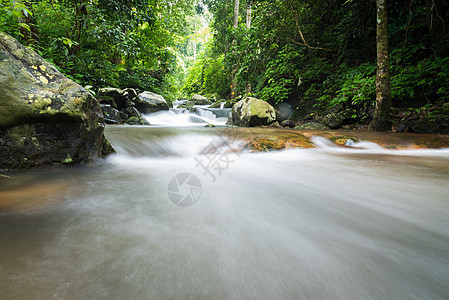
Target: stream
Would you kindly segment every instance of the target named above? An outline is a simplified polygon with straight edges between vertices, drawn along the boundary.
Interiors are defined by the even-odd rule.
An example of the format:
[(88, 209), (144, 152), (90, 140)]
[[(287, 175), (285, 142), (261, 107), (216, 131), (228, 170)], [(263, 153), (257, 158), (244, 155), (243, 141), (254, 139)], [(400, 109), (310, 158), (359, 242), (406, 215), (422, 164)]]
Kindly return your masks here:
[(322, 138), (313, 139), (318, 148), (256, 153), (234, 151), (237, 142), (223, 142), (223, 134), (233, 128), (169, 127), (161, 126), (108, 126), (105, 134), (117, 152), (95, 165), (22, 171), (9, 174), (13, 179), (0, 179), (0, 299), (449, 299), (449, 150), (383, 150), (373, 144), (357, 148), (337, 148)]

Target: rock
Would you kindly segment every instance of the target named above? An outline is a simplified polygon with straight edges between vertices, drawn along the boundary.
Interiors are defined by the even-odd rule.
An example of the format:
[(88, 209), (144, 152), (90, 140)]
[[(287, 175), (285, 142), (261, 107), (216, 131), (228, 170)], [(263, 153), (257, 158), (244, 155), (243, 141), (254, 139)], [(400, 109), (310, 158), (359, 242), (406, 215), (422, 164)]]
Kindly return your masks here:
[(122, 98), (123, 96), (126, 100), (131, 101), (136, 97), (137, 97), (138, 94), (134, 89), (130, 88), (126, 88), (121, 91)]
[(120, 111), (120, 116), (121, 120), (127, 120), (129, 118), (128, 114), (124, 113), (126, 112)]
[(22, 168), (67, 163), (81, 163), (90, 162), (114, 151), (103, 135), (104, 125), (103, 115), (98, 102), (92, 95), (79, 85), (64, 76), (54, 67), (29, 48), (26, 48), (9, 35), (0, 32), (0, 169)]
[(189, 101), (189, 102), (193, 102), (196, 105), (207, 105), (211, 104), (211, 101), (210, 101), (205, 97), (201, 95), (194, 95)]
[(101, 104), (110, 105), (112, 107), (117, 109), (118, 107), (114, 99), (110, 96), (102, 96), (101, 98), (97, 98), (98, 102)]
[(109, 105), (105, 105), (101, 104), (100, 106), (102, 110), (104, 117), (104, 119), (105, 123), (110, 124), (121, 124), (122, 122), (122, 120), (120, 112), (116, 109)]
[(281, 122), (281, 126), (284, 127), (288, 127), (292, 128), (295, 127), (295, 123), (293, 121), (289, 120), (283, 120), (285, 121)]
[(213, 124), (208, 124), (203, 127), (210, 128), (217, 127)]
[(187, 102), (182, 104), (177, 107), (180, 108), (184, 108), (188, 109), (192, 108), (195, 104), (193, 102), (187, 101)]
[(131, 107), (128, 107), (124, 110), (122, 111), (129, 117), (134, 117), (141, 118), (142, 116), (140, 112), (134, 107), (130, 106)]
[(271, 105), (264, 101), (253, 97), (249, 97), (236, 103), (232, 108), (232, 113), (231, 124), (244, 127), (251, 127), (256, 126), (269, 125), (276, 121), (276, 111)]
[(221, 105), (223, 102), (218, 101), (214, 103), (210, 106), (208, 107), (211, 108), (221, 108)]
[(410, 127), (413, 132), (417, 133), (421, 133), (444, 134), (449, 134), (449, 116), (445, 118), (440, 116), (438, 116), (434, 118), (435, 119), (426, 117), (419, 120), (415, 122), (409, 124)]
[(306, 123), (296, 126), (295, 129), (302, 130), (327, 130), (330, 128), (320, 123), (316, 122), (308, 122), (310, 123)]
[(169, 108), (167, 103), (165, 99), (160, 95), (150, 92), (145, 91), (133, 99), (135, 106), (142, 114), (146, 114), (163, 110), (169, 110)]
[(215, 102), (219, 100), (220, 98), (220, 97), (217, 93), (213, 93), (211, 94), (207, 94), (203, 97), (206, 97), (209, 102)]
[[(100, 88), (97, 93), (97, 98), (100, 103), (110, 104), (111, 106), (120, 110), (126, 107), (127, 98), (123, 96), (122, 91), (121, 89), (109, 87), (105, 87), (107, 88)], [(115, 104), (115, 105), (112, 104), (110, 99), (112, 99)]]
[(323, 123), (330, 127), (331, 129), (335, 129), (339, 128), (343, 125), (344, 125), (349, 121), (350, 121), (353, 114), (353, 110), (349, 108), (339, 112), (332, 112), (326, 115), (323, 120)]
[(141, 117), (131, 117), (125, 121), (126, 124), (131, 125), (150, 125), (150, 124), (145, 118)]

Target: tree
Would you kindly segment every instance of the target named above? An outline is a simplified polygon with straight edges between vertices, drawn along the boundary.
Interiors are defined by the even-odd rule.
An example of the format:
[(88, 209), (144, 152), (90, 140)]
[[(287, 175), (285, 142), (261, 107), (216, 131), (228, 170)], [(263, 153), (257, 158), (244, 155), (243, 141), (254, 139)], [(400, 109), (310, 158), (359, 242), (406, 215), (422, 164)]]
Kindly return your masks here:
[(233, 27), (236, 28), (238, 27), (239, 8), (239, 0), (235, 0), (234, 9), (234, 16)]
[(391, 130), (391, 110), (392, 102), (391, 98), (390, 79), (388, 43), (388, 19), (387, 0), (376, 0), (377, 8), (377, 63), (376, 86), (376, 105), (374, 115), (368, 129), (371, 130)]

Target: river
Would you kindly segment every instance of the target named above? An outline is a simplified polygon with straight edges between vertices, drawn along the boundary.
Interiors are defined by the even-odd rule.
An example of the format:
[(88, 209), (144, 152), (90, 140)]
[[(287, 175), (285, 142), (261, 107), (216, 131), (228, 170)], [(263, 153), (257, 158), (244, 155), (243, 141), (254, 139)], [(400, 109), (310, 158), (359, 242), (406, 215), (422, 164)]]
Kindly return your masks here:
[(335, 148), (319, 138), (314, 142), (322, 148), (300, 149), (262, 153), (240, 153), (232, 150), (233, 144), (222, 144), (224, 128), (186, 128), (108, 126), (105, 134), (118, 152), (95, 165), (22, 171), (9, 174), (12, 178), (0, 180), (0, 299), (449, 299), (449, 150), (382, 150), (372, 146), (358, 149)]

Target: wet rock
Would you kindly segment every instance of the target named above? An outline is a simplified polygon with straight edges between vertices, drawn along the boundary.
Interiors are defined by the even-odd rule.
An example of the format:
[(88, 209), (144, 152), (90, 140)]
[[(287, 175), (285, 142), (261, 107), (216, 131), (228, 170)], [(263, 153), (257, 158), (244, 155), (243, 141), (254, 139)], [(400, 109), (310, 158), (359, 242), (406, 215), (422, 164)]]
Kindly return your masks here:
[(296, 148), (313, 148), (314, 146), (309, 139), (301, 135), (296, 135), (298, 136), (288, 138), (280, 136), (276, 137), (256, 137), (247, 142), (243, 143), (243, 148), (252, 152), (265, 152), (278, 150), (282, 150)]
[(63, 75), (54, 67), (29, 48), (26, 48), (13, 38), (0, 31), (0, 169), (21, 168), (67, 163), (79, 163), (90, 162), (113, 151), (103, 134), (104, 128), (104, 121), (102, 111), (96, 99), (82, 87)]
[(209, 99), (204, 96), (200, 95), (195, 95), (188, 101), (194, 103), (194, 105), (208, 105), (212, 103), (212, 102), (208, 100)]
[(264, 101), (253, 97), (249, 97), (236, 103), (232, 108), (232, 117), (230, 123), (237, 126), (248, 127), (258, 126), (269, 125), (276, 121), (276, 111), (271, 105)]
[(126, 88), (121, 91), (121, 94), (126, 100), (131, 101), (136, 97), (137, 97), (138, 94), (134, 89), (130, 88)]
[(142, 116), (140, 112), (134, 107), (130, 106), (131, 107), (128, 107), (124, 110), (122, 111), (129, 117), (134, 117), (141, 118)]
[(110, 96), (102, 96), (101, 98), (97, 98), (100, 104), (109, 105), (112, 107), (117, 109), (118, 107), (114, 99)]
[(100, 88), (97, 93), (97, 98), (100, 103), (108, 104), (115, 108), (120, 110), (126, 107), (126, 104), (127, 98), (122, 95), (122, 90), (117, 88), (107, 87), (103, 88)]
[(105, 123), (108, 124), (121, 124), (122, 122), (122, 120), (120, 112), (116, 109), (109, 105), (105, 105), (101, 104), (100, 106), (102, 110), (104, 117)]
[(125, 122), (126, 124), (131, 125), (150, 125), (150, 124), (145, 118), (141, 117), (129, 117)]
[(288, 127), (292, 128), (295, 127), (295, 123), (293, 121), (289, 120), (284, 120), (281, 124), (282, 127)]
[(150, 92), (146, 91), (142, 93), (141, 93), (136, 97), (132, 100), (135, 104), (135, 106), (142, 114), (146, 114), (163, 110), (169, 110), (169, 107), (165, 99), (160, 95)]

